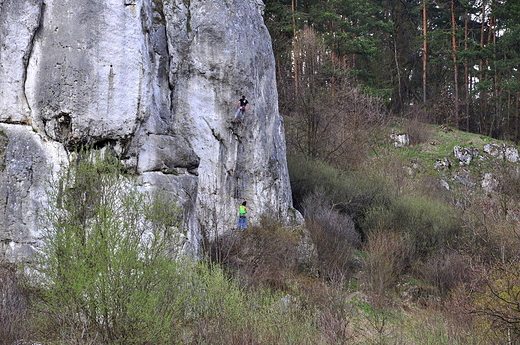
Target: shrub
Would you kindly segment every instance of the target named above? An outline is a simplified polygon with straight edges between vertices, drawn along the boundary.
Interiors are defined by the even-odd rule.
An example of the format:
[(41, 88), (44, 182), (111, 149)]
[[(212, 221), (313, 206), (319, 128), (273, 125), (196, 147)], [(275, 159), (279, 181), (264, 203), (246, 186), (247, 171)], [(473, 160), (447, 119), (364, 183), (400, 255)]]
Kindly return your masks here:
[(173, 313), (170, 302), (166, 297), (172, 281), (178, 280), (178, 274), (171, 253), (175, 242), (178, 208), (163, 196), (139, 193), (130, 180), (121, 175), (119, 165), (116, 160), (81, 153), (60, 178), (49, 194), (51, 207), (41, 220), (44, 227), (43, 248), (34, 265), (35, 273), (34, 280), (42, 293), (37, 305), (40, 332), (43, 337), (67, 342), (92, 343), (164, 343), (170, 340), (171, 333), (169, 329)]
[(409, 240), (406, 234), (401, 232), (396, 232), (374, 231), (369, 234), (365, 244), (366, 258), (364, 259), (361, 280), (366, 291), (370, 292), (378, 296), (384, 296), (387, 291), (394, 287), (403, 273), (407, 263), (407, 259), (410, 257), (413, 250), (409, 244)]
[(176, 300), (185, 301), (183, 305), (190, 310), (178, 325), (178, 338), (182, 344), (314, 344), (319, 343), (319, 335), (313, 323), (312, 314), (304, 312), (298, 305), (296, 301), (284, 293), (278, 293), (259, 288), (252, 288), (245, 290), (239, 286), (236, 280), (232, 279), (217, 265), (199, 264), (196, 271), (186, 272), (185, 280), (190, 289), (182, 289), (186, 294), (184, 299), (176, 297)]
[(425, 123), (415, 120), (407, 120), (405, 127), (405, 131), (408, 135), (410, 144), (413, 145), (421, 144), (426, 142), (429, 140), (430, 134), (429, 129)]
[(447, 240), (454, 237), (460, 229), (459, 223), (455, 217), (453, 209), (447, 204), (440, 201), (425, 198), (404, 196), (396, 199), (389, 207), (376, 207), (367, 212), (362, 227), (365, 232), (379, 231), (394, 232), (402, 232), (408, 235), (414, 248), (414, 252), (421, 258), (425, 258), (445, 244)]
[(31, 331), (26, 321), (28, 313), (30, 292), (25, 286), (23, 276), (16, 269), (15, 265), (7, 262), (0, 261), (0, 343), (5, 344), (13, 344), (15, 341), (27, 338)]
[(317, 191), (307, 196), (303, 203), (303, 211), (306, 221), (306, 227), (316, 248), (317, 254), (317, 268), (321, 277), (333, 282), (342, 283), (348, 280), (356, 267), (353, 258), (354, 249), (359, 247), (360, 243), (359, 235), (356, 230), (353, 220), (347, 214), (336, 211), (322, 191)]
[(294, 203), (299, 210), (303, 210), (302, 204), (306, 197), (317, 190), (321, 191), (331, 204), (336, 205), (336, 209), (349, 215), (357, 225), (363, 216), (365, 212), (375, 205), (388, 205), (393, 198), (393, 193), (389, 185), (382, 179), (356, 173), (349, 173), (343, 172), (319, 161), (311, 160), (295, 156), (288, 156), (288, 164)]
[(473, 294), (474, 306), (469, 310), (478, 315), (482, 316), (481, 325), (487, 328), (497, 338), (503, 340), (503, 343), (516, 344), (520, 342), (520, 261), (517, 259), (510, 262), (499, 264), (490, 270), (485, 283), (479, 291)]
[(422, 278), (423, 281), (434, 286), (441, 295), (445, 296), (451, 291), (459, 286), (463, 282), (469, 281), (471, 272), (467, 259), (460, 254), (454, 251), (449, 251), (446, 249), (442, 249), (430, 255), (425, 262), (418, 262), (413, 268), (417, 276)]
[(287, 289), (287, 283), (299, 270), (299, 265), (302, 254), (300, 250), (303, 237), (299, 230), (285, 227), (275, 219), (263, 216), (260, 220), (260, 225), (250, 226), (245, 230), (228, 234), (216, 240), (210, 244), (212, 259), (233, 269), (236, 274), (241, 278), (243, 283), (248, 286), (263, 286), (278, 289)]

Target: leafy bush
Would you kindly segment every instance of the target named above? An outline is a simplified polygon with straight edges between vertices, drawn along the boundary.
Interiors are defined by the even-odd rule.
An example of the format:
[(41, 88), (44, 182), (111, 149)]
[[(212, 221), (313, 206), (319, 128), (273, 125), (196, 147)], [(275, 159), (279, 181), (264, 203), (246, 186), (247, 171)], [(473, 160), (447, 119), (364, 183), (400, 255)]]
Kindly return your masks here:
[(454, 237), (458, 232), (460, 228), (459, 223), (454, 215), (454, 211), (448, 204), (435, 200), (417, 197), (404, 196), (396, 199), (389, 207), (374, 207), (367, 212), (362, 226), (365, 231), (370, 232), (374, 231), (397, 232), (402, 232), (408, 235), (414, 248), (415, 254), (422, 258), (426, 258), (428, 254), (432, 253), (439, 249), (449, 239)]
[(391, 188), (384, 180), (364, 174), (353, 173), (347, 173), (334, 168), (322, 162), (303, 158), (298, 156), (288, 156), (288, 164), (294, 203), (299, 210), (303, 209), (302, 203), (305, 199), (305, 197), (317, 190), (322, 191), (332, 204), (336, 205), (336, 209), (349, 215), (357, 225), (366, 211), (375, 205), (388, 205), (394, 197)]
[[(183, 293), (189, 293), (185, 298), (184, 306), (190, 308), (191, 313), (186, 313), (184, 318), (177, 325), (179, 342), (184, 344), (188, 343), (197, 344), (314, 344), (319, 343), (319, 333), (313, 323), (313, 315), (301, 309), (296, 300), (281, 292), (273, 292), (262, 289), (251, 289), (245, 290), (239, 286), (237, 281), (231, 278), (217, 265), (199, 264), (197, 271), (186, 272), (185, 280), (191, 289), (183, 289)], [(181, 297), (174, 299), (182, 301)]]
[[(132, 183), (120, 173), (120, 167), (116, 160), (81, 153), (60, 178), (49, 194), (52, 206), (42, 218), (44, 228), (43, 249), (36, 261), (34, 278), (42, 295), (37, 307), (43, 316), (39, 318), (42, 336), (67, 342), (116, 343), (141, 343), (145, 341), (164, 343), (170, 339), (169, 327), (172, 321), (173, 310), (167, 297), (171, 282), (180, 279), (171, 254), (175, 241), (178, 209), (172, 201), (161, 196), (140, 193)], [(159, 310), (162, 317), (156, 316)]]

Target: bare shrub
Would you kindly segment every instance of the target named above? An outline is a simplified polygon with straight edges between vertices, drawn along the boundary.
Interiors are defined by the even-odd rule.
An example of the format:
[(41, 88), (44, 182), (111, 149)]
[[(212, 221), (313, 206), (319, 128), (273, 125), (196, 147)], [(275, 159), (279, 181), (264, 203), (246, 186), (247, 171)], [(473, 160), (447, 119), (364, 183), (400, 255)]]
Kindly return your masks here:
[(322, 278), (336, 282), (342, 283), (348, 280), (355, 267), (353, 260), (353, 249), (360, 245), (360, 239), (355, 227), (353, 220), (348, 215), (336, 211), (330, 200), (323, 191), (317, 191), (307, 196), (303, 203), (303, 211), (306, 218), (306, 227), (316, 247), (318, 256), (318, 270)]
[(314, 280), (313, 283), (301, 284), (302, 288), (299, 298), (304, 306), (312, 306), (314, 313), (315, 325), (321, 332), (329, 344), (352, 344), (354, 336), (349, 330), (351, 321), (349, 320), (354, 308), (348, 302), (352, 297), (351, 291), (348, 291), (340, 285)]
[(520, 260), (515, 260), (510, 262), (497, 265), (488, 272), (485, 283), (479, 292), (473, 294), (473, 303), (472, 312), (482, 317), (482, 324), (487, 325), (489, 332), (492, 332), (493, 336), (501, 340), (501, 343), (516, 344), (520, 342)]
[(415, 120), (410, 120), (406, 122), (405, 131), (408, 135), (410, 144), (415, 145), (424, 143), (428, 141), (430, 137), (430, 133), (429, 129), (427, 125), (419, 121)]
[(322, 58), (328, 54), (322, 37), (311, 27), (306, 27), (299, 34), (294, 43), (294, 68), (298, 78), (294, 85), (297, 96), (291, 103), (291, 108), (287, 109), (286, 128), (288, 147), (289, 152), (295, 154), (302, 154), (310, 158), (320, 159), (336, 166), (345, 167), (355, 167), (361, 163), (367, 154), (369, 139), (384, 120), (383, 102), (379, 98), (369, 95), (359, 87), (355, 87), (346, 75), (341, 78), (335, 78), (333, 82), (326, 82), (329, 78), (328, 74), (324, 73), (325, 67), (322, 63), (329, 60)]
[[(461, 219), (465, 231), (461, 233), (460, 239), (458, 243), (459, 248), (467, 254), (472, 257), (475, 262), (481, 262), (491, 266), (496, 262), (506, 262), (513, 259), (517, 252), (517, 249), (520, 243), (520, 233), (517, 226), (517, 221), (503, 218), (503, 211), (499, 200), (492, 196), (472, 197), (465, 198), (461, 204), (464, 208)], [(504, 196), (499, 196), (498, 199), (502, 198)]]
[(232, 269), (240, 267), (240, 256), (241, 246), (244, 240), (244, 232), (239, 230), (238, 230), (225, 233), (206, 243), (204, 250), (209, 256), (209, 261), (220, 264)]
[(246, 286), (265, 286), (277, 289), (286, 289), (289, 281), (299, 271), (300, 245), (303, 238), (299, 229), (287, 228), (280, 224), (277, 220), (267, 217), (261, 217), (259, 225), (248, 226), (246, 230), (228, 234), (214, 241), (209, 244), (210, 259), (226, 266), (234, 272)]
[(24, 287), (23, 280), (13, 264), (0, 261), (0, 343), (5, 344), (11, 344), (18, 340), (26, 338), (29, 333), (27, 323), (29, 296), (29, 291)]
[(433, 285), (441, 295), (445, 296), (460, 284), (470, 278), (469, 276), (471, 272), (469, 268), (469, 264), (465, 257), (456, 252), (443, 250), (433, 254), (428, 258), (426, 262), (418, 262), (414, 268), (416, 275), (420, 277), (426, 282)]
[(361, 280), (366, 290), (367, 291), (380, 296), (394, 287), (404, 270), (407, 264), (407, 258), (409, 258), (412, 250), (409, 244), (409, 240), (406, 234), (397, 232), (391, 232), (375, 231), (369, 234), (365, 245), (365, 249), (367, 257), (364, 259)]

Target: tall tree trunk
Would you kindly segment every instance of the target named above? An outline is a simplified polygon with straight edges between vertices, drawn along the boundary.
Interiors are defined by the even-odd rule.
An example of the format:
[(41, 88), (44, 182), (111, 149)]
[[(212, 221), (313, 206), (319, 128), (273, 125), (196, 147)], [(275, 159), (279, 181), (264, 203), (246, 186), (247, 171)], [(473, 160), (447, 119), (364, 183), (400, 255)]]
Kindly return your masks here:
[(403, 4), (400, 2), (397, 3), (395, 22), (394, 24), (395, 32), (393, 39), (394, 61), (396, 70), (397, 84), (397, 90), (395, 90), (393, 97), (397, 98), (393, 102), (393, 111), (396, 113), (400, 113), (404, 109), (403, 88), (403, 81), (401, 71), (401, 67), (400, 60), (401, 58), (399, 49), (402, 48), (401, 44), (403, 39), (403, 12), (402, 8)]
[[(497, 90), (496, 83), (496, 68), (492, 77), (493, 85), (493, 92), (489, 96), (492, 102), (492, 112), (493, 112), (490, 123), (489, 130), (485, 134), (492, 137), (493, 129), (494, 125), (497, 118), (497, 99), (496, 94)], [(493, 51), (495, 51), (495, 46), (496, 40), (495, 42), (496, 37), (494, 33), (494, 18), (491, 13), (489, 20), (487, 44), (494, 44)], [(490, 63), (489, 58), (486, 58), (486, 81), (489, 77)], [(497, 59), (493, 58), (493, 63)], [(492, 4), (490, 8), (492, 9)]]
[(459, 96), (458, 76), (457, 53), (457, 42), (456, 38), (457, 26), (455, 18), (455, 9), (454, 0), (451, 0), (451, 10), (452, 32), (452, 53), (454, 80), (454, 117), (455, 127), (459, 129)]
[[(502, 119), (502, 107), (500, 97), (501, 91), (499, 83), (499, 72), (497, 66), (496, 67), (498, 56), (497, 58), (497, 53), (496, 49), (497, 45), (497, 37), (496, 18), (494, 15), (491, 17), (490, 28), (490, 32), (492, 33), (493, 49), (493, 66), (494, 74), (493, 78), (494, 84), (494, 95), (493, 93), (494, 99), (494, 119), (496, 119), (498, 123), (497, 124), (498, 127), (503, 127), (503, 123), (500, 123), (500, 119)], [(495, 4), (493, 2), (493, 7)]]
[[(464, 59), (464, 72), (465, 94), (465, 109), (466, 129), (469, 133), (470, 117), (469, 113), (470, 105), (470, 96), (469, 75), (469, 71), (468, 60), (467, 55)], [(469, 15), (467, 8), (465, 12), (464, 36), (464, 50), (467, 51), (468, 49), (468, 35), (469, 31), (468, 27)]]
[(423, 0), (423, 55), (423, 74), (422, 78), (423, 84), (423, 103), (425, 104), (427, 100), (427, 60), (428, 56), (427, 47), (427, 14), (426, 1), (428, 0)]
[[(479, 133), (484, 134), (486, 131), (486, 114), (487, 96), (487, 92), (484, 90), (482, 90), (479, 99), (480, 108), (478, 106), (480, 114), (479, 129)], [(481, 50), (483, 50), (485, 43), (486, 16), (486, 10), (487, 0), (482, 0), (481, 17), (481, 29), (480, 46)], [(484, 70), (484, 61), (481, 57), (479, 64), (479, 81), (481, 82), (485, 81), (486, 77)]]
[(297, 53), (298, 50), (296, 46), (297, 38), (296, 32), (297, 34), (296, 25), (295, 12), (297, 5), (297, 0), (292, 0), (292, 15), (293, 37), (293, 49), (294, 69), (293, 71), (294, 75), (294, 89), (295, 97), (299, 96), (298, 95), (299, 76), (298, 71), (298, 65), (299, 63)]
[(519, 144), (518, 143), (518, 117), (520, 110), (520, 92), (518, 92), (516, 93), (515, 119), (515, 143)]

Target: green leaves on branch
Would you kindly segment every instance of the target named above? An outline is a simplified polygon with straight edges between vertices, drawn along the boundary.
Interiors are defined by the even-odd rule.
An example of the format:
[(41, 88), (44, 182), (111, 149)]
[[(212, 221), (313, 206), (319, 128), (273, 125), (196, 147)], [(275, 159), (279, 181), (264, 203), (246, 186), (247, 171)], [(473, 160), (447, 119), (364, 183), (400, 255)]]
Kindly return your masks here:
[[(42, 218), (44, 228), (43, 249), (35, 267), (41, 291), (40, 309), (50, 316), (42, 328), (59, 332), (75, 329), (81, 330), (78, 335), (83, 341), (97, 339), (104, 343), (132, 343), (136, 338), (156, 343), (166, 342), (164, 328), (171, 322), (173, 311), (167, 299), (171, 281), (179, 280), (172, 254), (180, 236), (178, 228), (179, 210), (174, 201), (162, 194), (146, 194), (139, 191), (133, 180), (121, 174), (121, 167), (116, 160), (81, 153), (58, 178), (56, 185), (49, 191), (50, 207)], [(155, 317), (158, 310), (162, 312), (161, 318)]]

